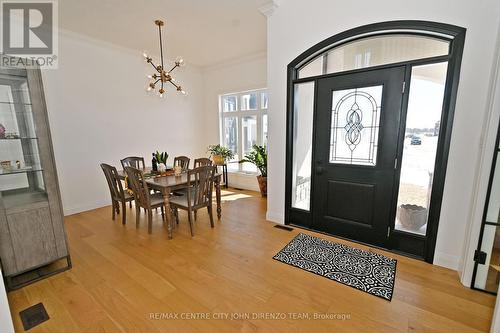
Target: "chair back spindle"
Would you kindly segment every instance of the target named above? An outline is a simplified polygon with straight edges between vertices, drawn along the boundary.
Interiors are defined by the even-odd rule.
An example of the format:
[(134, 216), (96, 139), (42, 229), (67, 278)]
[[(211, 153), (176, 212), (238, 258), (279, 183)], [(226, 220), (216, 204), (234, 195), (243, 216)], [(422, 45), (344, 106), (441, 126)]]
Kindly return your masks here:
[(188, 202), (193, 204), (191, 205), (195, 207), (208, 204), (212, 200), (213, 180), (215, 173), (215, 166), (202, 166), (188, 171), (188, 187), (192, 190), (187, 192), (188, 198)]
[(124, 190), (121, 182), (118, 175), (117, 169), (113, 166), (104, 163), (100, 164), (100, 165), (104, 173), (110, 192), (112, 199), (117, 200), (121, 200), (124, 196)]
[(188, 157), (184, 156), (178, 156), (174, 158), (174, 167), (177, 166), (181, 166), (182, 170), (183, 171), (187, 171), (189, 168), (190, 159)]
[(125, 171), (129, 180), (130, 188), (133, 191), (136, 202), (138, 202), (140, 206), (147, 208), (151, 207), (150, 203), (150, 199), (149, 190), (142, 171), (138, 169), (132, 167), (126, 166)]
[(128, 156), (130, 157), (126, 157), (120, 161), (122, 165), (123, 169), (125, 169), (125, 167), (132, 167), (136, 169), (140, 169), (144, 170), (145, 168), (145, 162), (143, 157), (133, 156)]
[(193, 167), (195, 168), (203, 166), (211, 166), (213, 161), (208, 158), (198, 158), (194, 160), (194, 165)]

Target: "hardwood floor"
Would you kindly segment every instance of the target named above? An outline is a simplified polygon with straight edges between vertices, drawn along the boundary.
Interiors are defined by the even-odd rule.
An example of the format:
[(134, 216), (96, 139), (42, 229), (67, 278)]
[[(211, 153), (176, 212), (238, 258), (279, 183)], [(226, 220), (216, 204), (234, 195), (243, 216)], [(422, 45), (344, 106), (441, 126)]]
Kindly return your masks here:
[[(185, 213), (180, 213), (180, 225), (174, 231), (174, 239), (169, 242), (159, 214), (155, 216), (152, 236), (148, 235), (146, 220), (143, 213), (140, 229), (135, 228), (133, 209), (128, 211), (127, 226), (122, 226), (119, 218), (112, 222), (110, 206), (70, 216), (65, 219), (74, 269), (8, 294), (16, 330), (23, 331), (18, 312), (31, 305), (43, 302), (51, 319), (29, 332), (304, 332), (488, 332), (495, 300), (493, 296), (471, 290), (461, 285), (456, 272), (379, 250), (373, 250), (398, 259), (394, 296), (390, 302), (271, 259), (298, 232), (311, 233), (298, 229), (290, 232), (274, 228), (272, 223), (265, 221), (265, 200), (251, 192), (232, 190), (223, 192), (223, 217), (211, 230), (206, 211), (200, 212), (195, 223), (195, 236), (191, 238)], [(345, 319), (314, 319), (314, 314), (334, 312)], [(365, 249), (368, 247), (319, 234), (323, 238)], [(309, 315), (309, 320), (297, 318)], [(272, 318), (254, 318), (267, 315)]]

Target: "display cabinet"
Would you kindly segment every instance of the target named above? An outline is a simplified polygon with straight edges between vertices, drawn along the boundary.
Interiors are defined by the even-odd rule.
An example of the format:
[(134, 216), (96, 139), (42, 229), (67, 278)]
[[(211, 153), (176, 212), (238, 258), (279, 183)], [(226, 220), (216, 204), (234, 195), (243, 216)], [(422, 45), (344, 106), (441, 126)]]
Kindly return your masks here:
[(63, 215), (46, 108), (40, 69), (0, 69), (0, 257), (3, 273), (9, 289), (14, 289), (69, 268), (71, 264), (63, 221)]

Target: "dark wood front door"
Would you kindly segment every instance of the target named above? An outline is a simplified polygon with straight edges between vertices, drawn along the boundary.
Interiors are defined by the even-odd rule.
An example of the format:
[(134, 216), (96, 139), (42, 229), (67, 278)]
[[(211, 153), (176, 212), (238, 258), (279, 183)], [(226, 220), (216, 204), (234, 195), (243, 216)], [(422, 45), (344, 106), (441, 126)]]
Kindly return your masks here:
[(395, 174), (399, 127), (405, 71), (403, 67), (388, 68), (335, 76), (318, 80), (315, 128), (313, 198), (313, 228), (343, 237), (379, 246), (387, 247), (393, 213), (393, 191)]

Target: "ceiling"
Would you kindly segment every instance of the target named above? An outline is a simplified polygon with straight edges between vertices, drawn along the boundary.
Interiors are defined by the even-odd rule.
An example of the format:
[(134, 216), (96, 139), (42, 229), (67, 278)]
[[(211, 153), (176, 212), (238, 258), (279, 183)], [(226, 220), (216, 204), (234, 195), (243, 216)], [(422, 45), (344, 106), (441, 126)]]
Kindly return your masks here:
[(153, 55), (158, 54), (158, 35), (157, 28), (154, 24), (154, 19), (161, 19), (167, 23), (164, 32), (164, 48), (167, 58), (172, 59), (181, 54), (188, 64), (204, 67), (266, 51), (266, 18), (257, 9), (262, 2), (258, 0), (86, 0), (59, 0), (59, 24), (60, 28), (140, 51), (146, 50)]

